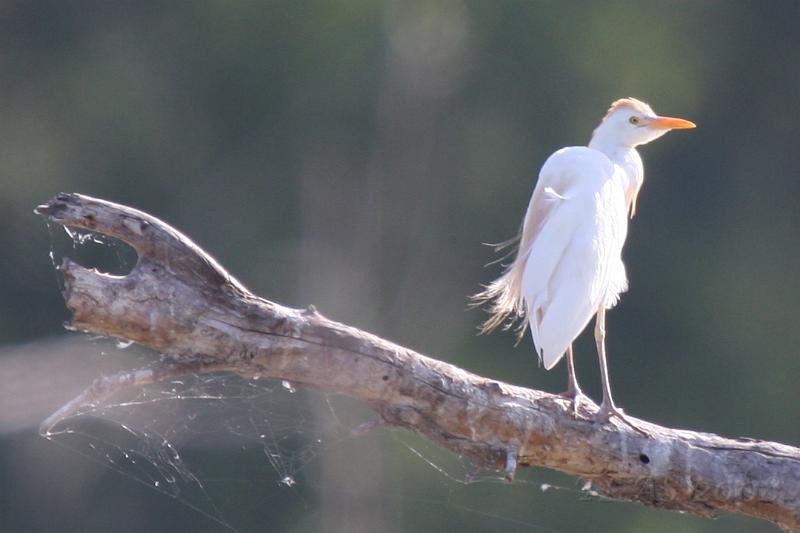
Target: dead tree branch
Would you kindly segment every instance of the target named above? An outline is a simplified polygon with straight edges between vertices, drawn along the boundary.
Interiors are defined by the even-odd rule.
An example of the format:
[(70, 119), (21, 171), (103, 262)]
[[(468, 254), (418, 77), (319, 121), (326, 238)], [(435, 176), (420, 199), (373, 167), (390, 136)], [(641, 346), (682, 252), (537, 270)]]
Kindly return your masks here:
[(128, 276), (117, 277), (86, 269), (66, 258), (61, 266), (65, 282), (64, 299), (73, 316), (70, 326), (90, 333), (129, 339), (164, 354), (157, 365), (100, 379), (46, 420), (41, 427), (44, 434), (86, 404), (95, 403), (119, 390), (190, 373), (229, 371), (248, 377), (269, 377), (356, 398), (369, 404), (386, 423), (414, 430), (453, 452), (472, 457), (485, 467), (504, 471), (510, 480), (519, 466), (544, 466), (590, 480), (595, 488), (610, 498), (640, 502), (655, 507), (709, 515), (721, 510), (767, 519), (787, 530), (800, 531), (800, 449), (772, 442), (725, 438), (711, 434), (677, 430), (636, 421), (651, 434), (647, 437), (615, 421), (600, 427), (588, 419), (597, 406), (582, 404), (579, 418), (572, 415), (567, 401), (557, 396), (484, 378), (322, 316), (312, 306), (304, 310), (291, 309), (255, 296), (188, 238), (155, 217), (124, 206), (76, 194), (60, 194), (36, 212), (65, 226), (98, 232), (127, 242), (137, 250), (140, 259)]

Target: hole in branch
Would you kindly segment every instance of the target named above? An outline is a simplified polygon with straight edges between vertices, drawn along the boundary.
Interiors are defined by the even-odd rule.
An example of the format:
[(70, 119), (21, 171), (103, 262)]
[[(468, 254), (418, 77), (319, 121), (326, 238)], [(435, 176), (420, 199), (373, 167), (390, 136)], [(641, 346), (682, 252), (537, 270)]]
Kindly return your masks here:
[(51, 238), (51, 260), (58, 271), (65, 256), (85, 268), (94, 269), (103, 273), (118, 276), (124, 276), (130, 273), (138, 261), (138, 255), (133, 247), (123, 241), (101, 233), (68, 227), (57, 224), (48, 224)]
[(650, 458), (645, 454), (640, 454), (639, 458), (642, 463), (645, 464), (649, 464), (650, 460)]

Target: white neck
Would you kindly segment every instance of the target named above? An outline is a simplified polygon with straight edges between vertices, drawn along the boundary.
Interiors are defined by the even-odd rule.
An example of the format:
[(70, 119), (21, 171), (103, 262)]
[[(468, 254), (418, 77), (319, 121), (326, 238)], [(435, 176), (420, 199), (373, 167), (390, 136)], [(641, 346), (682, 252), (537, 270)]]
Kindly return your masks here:
[(588, 147), (599, 151), (605, 154), (615, 163), (621, 163), (629, 157), (630, 152), (636, 152), (635, 147), (626, 145), (617, 140), (612, 140), (608, 137), (595, 132), (590, 141)]
[(626, 189), (633, 188), (637, 190), (642, 185), (644, 170), (641, 158), (635, 147), (626, 145), (619, 142), (609, 142), (608, 138), (601, 135), (594, 135), (591, 140), (588, 146), (603, 153), (616, 165), (622, 168), (625, 174), (624, 181), (624, 185)]

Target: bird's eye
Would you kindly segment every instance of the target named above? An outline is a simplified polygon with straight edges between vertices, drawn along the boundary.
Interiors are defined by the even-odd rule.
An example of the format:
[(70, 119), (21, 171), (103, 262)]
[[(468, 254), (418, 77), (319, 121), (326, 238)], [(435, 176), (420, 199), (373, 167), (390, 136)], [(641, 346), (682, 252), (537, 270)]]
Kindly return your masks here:
[(639, 125), (640, 123), (640, 121), (639, 117), (635, 116), (631, 116), (629, 119), (629, 123), (633, 125)]

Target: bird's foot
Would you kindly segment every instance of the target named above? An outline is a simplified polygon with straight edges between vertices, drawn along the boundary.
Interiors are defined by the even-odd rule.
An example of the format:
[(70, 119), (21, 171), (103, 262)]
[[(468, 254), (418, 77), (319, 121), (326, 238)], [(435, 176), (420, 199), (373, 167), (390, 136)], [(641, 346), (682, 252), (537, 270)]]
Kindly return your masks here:
[(575, 419), (579, 418), (578, 412), (579, 406), (580, 401), (587, 398), (579, 387), (575, 386), (570, 386), (567, 390), (557, 395), (570, 401), (570, 409)]
[(651, 433), (640, 427), (628, 418), (624, 413), (622, 409), (615, 406), (611, 403), (603, 402), (595, 415), (594, 420), (600, 424), (607, 424), (611, 420), (612, 416), (635, 431), (648, 438), (652, 437)]

